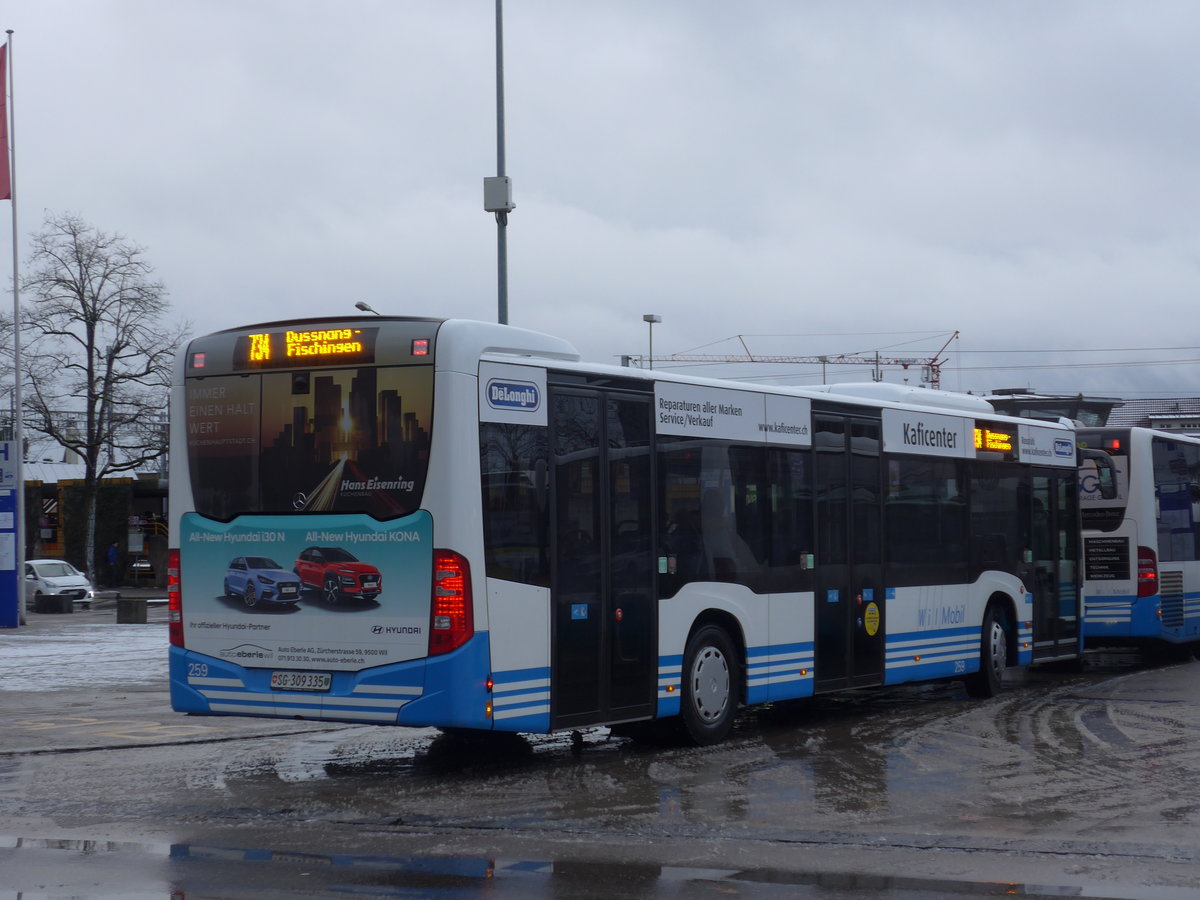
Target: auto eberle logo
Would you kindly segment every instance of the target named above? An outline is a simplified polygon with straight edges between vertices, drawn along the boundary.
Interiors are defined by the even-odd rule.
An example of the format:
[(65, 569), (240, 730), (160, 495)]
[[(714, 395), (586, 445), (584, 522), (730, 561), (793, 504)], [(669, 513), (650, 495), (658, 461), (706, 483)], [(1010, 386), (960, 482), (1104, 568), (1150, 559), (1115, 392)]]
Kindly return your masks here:
[(1054, 444), (1054, 452), (1055, 456), (1066, 458), (1074, 456), (1074, 448), (1072, 444), (1069, 440), (1061, 439), (1055, 439)]
[(493, 408), (500, 409), (536, 410), (540, 404), (540, 392), (538, 386), (530, 382), (512, 381), (493, 379), (487, 383), (486, 390), (488, 404)]

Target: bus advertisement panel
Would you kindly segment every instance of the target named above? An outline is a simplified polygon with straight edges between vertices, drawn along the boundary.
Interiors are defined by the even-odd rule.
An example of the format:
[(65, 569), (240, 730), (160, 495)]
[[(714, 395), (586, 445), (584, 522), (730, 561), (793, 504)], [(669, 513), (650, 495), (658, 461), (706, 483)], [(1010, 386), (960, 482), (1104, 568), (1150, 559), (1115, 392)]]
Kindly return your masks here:
[(420, 512), (402, 520), (381, 523), (367, 516), (245, 517), (224, 524), (191, 513), (182, 517), (180, 539), (189, 574), (188, 597), (182, 624), (188, 647), (202, 654), (246, 665), (353, 670), (425, 656), (428, 640), (432, 524), (428, 513)]

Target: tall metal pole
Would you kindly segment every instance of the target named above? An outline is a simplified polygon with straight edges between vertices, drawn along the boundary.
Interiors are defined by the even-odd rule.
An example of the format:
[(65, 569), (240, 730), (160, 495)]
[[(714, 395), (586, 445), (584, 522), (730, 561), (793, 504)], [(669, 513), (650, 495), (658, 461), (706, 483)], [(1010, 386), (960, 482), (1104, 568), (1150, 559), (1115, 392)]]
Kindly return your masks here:
[(23, 411), (21, 337), (20, 329), (19, 254), (15, 152), (15, 124), (12, 49), (13, 29), (8, 29), (6, 46), (7, 78), (5, 82), (8, 93), (6, 112), (8, 119), (8, 146), (12, 233), (13, 277), (14, 377), (14, 398), (13, 437), (16, 445), (15, 478), (15, 572), (18, 601), (19, 620), (23, 625), (26, 613), (24, 583), (25, 535), (26, 531), (25, 510)]
[[(503, 179), (506, 175), (504, 117), (503, 50), (502, 0), (496, 0), (495, 8), (496, 22), (495, 26), (496, 44), (496, 86), (497, 134), (497, 176)], [(498, 262), (498, 323), (508, 325), (507, 252), (506, 228), (507, 224), (507, 211), (502, 210), (495, 213), (498, 229), (498, 242), (497, 246)]]
[(649, 332), (648, 349), (649, 353), (648, 358), (648, 368), (653, 370), (653, 325), (656, 323), (661, 323), (662, 319), (661, 315), (651, 314), (644, 314), (643, 319), (648, 325)]

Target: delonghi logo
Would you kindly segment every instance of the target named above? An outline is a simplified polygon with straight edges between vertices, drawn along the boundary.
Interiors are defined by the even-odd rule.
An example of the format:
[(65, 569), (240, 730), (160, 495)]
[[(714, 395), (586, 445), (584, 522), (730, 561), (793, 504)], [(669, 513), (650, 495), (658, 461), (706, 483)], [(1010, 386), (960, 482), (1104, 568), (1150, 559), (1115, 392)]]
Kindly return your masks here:
[(504, 381), (493, 379), (487, 383), (486, 391), (488, 404), (493, 408), (500, 409), (536, 410), (540, 404), (540, 392), (537, 385), (528, 382), (510, 381)]
[(1055, 439), (1054, 444), (1054, 455), (1060, 457), (1069, 458), (1074, 456), (1074, 448), (1072, 444), (1069, 440), (1061, 439)]

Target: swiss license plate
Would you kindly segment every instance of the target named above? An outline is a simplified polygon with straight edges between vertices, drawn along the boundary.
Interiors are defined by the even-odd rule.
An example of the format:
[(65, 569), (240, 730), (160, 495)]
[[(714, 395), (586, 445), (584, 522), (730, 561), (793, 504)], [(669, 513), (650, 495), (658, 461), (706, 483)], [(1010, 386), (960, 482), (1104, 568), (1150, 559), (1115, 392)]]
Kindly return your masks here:
[(331, 674), (320, 672), (288, 671), (275, 671), (271, 673), (270, 688), (279, 690), (323, 692), (331, 689)]

